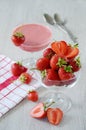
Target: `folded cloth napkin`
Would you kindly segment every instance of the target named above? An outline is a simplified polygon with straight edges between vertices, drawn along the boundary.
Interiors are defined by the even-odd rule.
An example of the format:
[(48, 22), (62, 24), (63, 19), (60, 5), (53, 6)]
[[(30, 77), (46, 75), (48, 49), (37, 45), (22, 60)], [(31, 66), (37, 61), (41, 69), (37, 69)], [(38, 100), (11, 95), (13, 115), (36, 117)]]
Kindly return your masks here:
[(0, 55), (0, 117), (2, 116), (11, 109), (15, 106), (26, 97), (27, 93), (28, 90), (31, 89), (37, 89), (40, 85), (40, 84), (37, 79), (37, 74), (32, 72), (32, 78), (33, 76), (31, 83), (27, 85), (28, 84), (21, 83), (21, 81), (17, 78), (12, 75), (11, 70), (11, 65), (15, 62), (10, 59), (10, 58), (3, 55)]

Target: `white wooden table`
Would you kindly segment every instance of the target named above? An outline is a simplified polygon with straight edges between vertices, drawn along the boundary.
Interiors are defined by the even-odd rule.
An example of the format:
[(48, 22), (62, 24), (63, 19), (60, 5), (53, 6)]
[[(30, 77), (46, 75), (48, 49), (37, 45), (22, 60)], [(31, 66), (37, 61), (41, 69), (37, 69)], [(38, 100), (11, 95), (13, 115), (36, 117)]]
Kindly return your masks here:
[[(0, 54), (3, 54), (9, 57), (13, 60), (18, 60), (22, 58), (26, 58), (30, 56), (30, 53), (25, 52), (14, 46), (13, 45), (10, 38), (13, 28), (14, 28), (18, 25), (28, 23), (38, 23), (46, 25), (46, 24), (43, 19), (43, 13), (48, 13), (52, 15), (52, 17), (55, 12), (57, 12), (62, 16), (60, 17), (64, 19), (66, 18), (68, 22), (67, 25), (78, 38), (80, 50), (81, 50), (82, 70), (81, 76), (79, 81), (76, 85), (76, 86), (70, 89), (66, 89), (65, 94), (66, 94), (71, 98), (72, 102), (73, 102), (72, 107), (69, 112), (65, 113), (64, 116), (62, 123), (58, 126), (54, 126), (49, 124), (46, 120), (40, 120), (34, 119), (30, 117), (29, 113), (31, 109), (35, 104), (35, 103), (30, 102), (25, 99), (18, 105), (0, 119), (0, 130), (42, 130), (46, 129), (53, 130), (86, 130), (86, 1), (84, 0), (0, 0)], [(59, 38), (56, 40), (61, 39), (61, 37), (60, 33), (61, 31), (57, 29), (57, 34), (54, 34)], [(63, 36), (62, 39), (64, 38), (65, 40), (65, 36)], [(40, 92), (40, 96), (41, 94), (43, 92)], [(39, 51), (38, 56), (40, 53)]]

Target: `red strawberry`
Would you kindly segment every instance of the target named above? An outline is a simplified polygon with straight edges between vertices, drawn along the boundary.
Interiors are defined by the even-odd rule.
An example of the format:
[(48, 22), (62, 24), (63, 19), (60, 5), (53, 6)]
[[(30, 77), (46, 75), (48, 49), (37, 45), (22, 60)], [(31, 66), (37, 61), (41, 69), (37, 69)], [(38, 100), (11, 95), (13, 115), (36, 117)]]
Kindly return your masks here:
[(62, 55), (60, 50), (60, 46), (59, 42), (56, 41), (52, 43), (51, 46), (52, 50), (58, 55), (61, 56)]
[(71, 58), (75, 58), (79, 53), (79, 49), (77, 48), (78, 46), (78, 44), (73, 45), (75, 46), (67, 45), (68, 44), (64, 41), (56, 41), (58, 42), (53, 42), (51, 45), (52, 50), (58, 55), (60, 56), (64, 56), (69, 59)]
[(75, 44), (72, 48), (71, 44), (70, 46), (68, 46), (66, 55), (65, 56), (69, 59), (75, 58), (79, 53), (79, 49), (77, 48), (78, 46), (78, 44)]
[(12, 35), (11, 40), (13, 41), (14, 45), (19, 46), (24, 43), (25, 39), (25, 36), (20, 32), (16, 32), (16, 33)]
[(50, 80), (60, 80), (58, 74), (58, 72), (52, 69), (48, 69), (47, 72), (46, 78)]
[(30, 83), (32, 78), (30, 74), (26, 73), (22, 73), (20, 76), (20, 78), (19, 78), (22, 83), (26, 83), (26, 84)]
[(62, 56), (58, 56), (56, 53), (51, 59), (50, 61), (50, 65), (52, 69), (56, 70), (60, 69), (58, 68), (60, 67), (67, 64), (67, 63), (66, 59)]
[(44, 57), (39, 59), (38, 59), (36, 63), (36, 66), (38, 70), (43, 70), (49, 68), (50, 68), (50, 60), (48, 58)]
[(58, 125), (61, 121), (63, 117), (63, 113), (61, 109), (57, 108), (48, 108), (47, 113), (48, 120), (51, 124), (56, 125)]
[(51, 102), (50, 104), (46, 103), (40, 103), (33, 108), (30, 113), (31, 116), (35, 118), (39, 118), (37, 119), (43, 118), (47, 116), (47, 108), (53, 104), (54, 103), (56, 102)]
[(74, 77), (74, 74), (72, 72), (72, 67), (70, 66), (66, 66), (59, 68), (58, 73), (58, 74), (61, 80), (66, 80), (70, 79)]
[(42, 118), (46, 117), (46, 111), (44, 109), (44, 103), (40, 103), (32, 109), (30, 113), (31, 116), (35, 118)]
[(62, 55), (65, 55), (67, 51), (67, 43), (65, 41), (61, 41), (59, 42), (60, 46), (60, 50)]
[(58, 72), (52, 69), (47, 69), (49, 70), (45, 70), (42, 72), (42, 76), (44, 76), (42, 80), (44, 84), (48, 85), (49, 86), (56, 84), (54, 85), (60, 85), (60, 81), (59, 83), (60, 79), (58, 75)]
[(28, 100), (30, 100), (34, 102), (36, 102), (38, 99), (38, 94), (36, 90), (34, 90), (30, 91), (32, 90), (29, 91), (27, 96)]
[(75, 72), (79, 71), (81, 67), (80, 58), (79, 56), (78, 58), (75, 59), (77, 60), (72, 60), (68, 63), (72, 66), (72, 70)]
[(45, 57), (51, 59), (51, 57), (56, 53), (50, 48), (46, 48), (48, 49), (44, 50), (43, 55)]
[(27, 71), (27, 68), (23, 66), (20, 62), (16, 62), (18, 63), (13, 63), (11, 66), (11, 71), (14, 76), (20, 76), (21, 73), (22, 75), (22, 73)]
[(66, 54), (67, 50), (67, 43), (64, 41), (55, 41), (57, 42), (53, 42), (51, 45), (52, 50), (56, 53), (56, 54), (61, 56)]

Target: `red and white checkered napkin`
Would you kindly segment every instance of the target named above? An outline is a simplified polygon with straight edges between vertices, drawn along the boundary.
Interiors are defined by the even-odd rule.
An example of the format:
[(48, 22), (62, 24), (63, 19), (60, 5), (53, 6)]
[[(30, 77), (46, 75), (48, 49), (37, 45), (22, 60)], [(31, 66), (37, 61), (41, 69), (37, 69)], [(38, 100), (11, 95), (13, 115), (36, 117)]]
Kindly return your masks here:
[(0, 55), (0, 118), (3, 115), (15, 106), (26, 97), (27, 93), (28, 90), (33, 88), (35, 89), (39, 87), (40, 85), (40, 84), (37, 80), (37, 76), (34, 72), (33, 74), (33, 78), (32, 82), (28, 85), (24, 84), (19, 81), (19, 79), (15, 79), (17, 78), (13, 76), (11, 72), (11, 65), (13, 62), (11, 59), (3, 55)]

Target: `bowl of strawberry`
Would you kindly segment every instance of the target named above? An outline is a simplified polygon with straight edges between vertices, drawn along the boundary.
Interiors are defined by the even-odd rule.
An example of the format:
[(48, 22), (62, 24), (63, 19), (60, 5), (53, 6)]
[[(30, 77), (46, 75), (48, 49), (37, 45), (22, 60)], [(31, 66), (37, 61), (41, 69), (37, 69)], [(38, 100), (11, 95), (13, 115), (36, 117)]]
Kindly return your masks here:
[(42, 57), (37, 60), (36, 63), (36, 69), (39, 70), (41, 78), (41, 82), (44, 87), (61, 86), (74, 86), (77, 80), (78, 80), (79, 74), (81, 68), (80, 55), (79, 56), (80, 51), (78, 47), (78, 44), (71, 45), (64, 41), (56, 41), (50, 44), (52, 45), (50, 47), (45, 49), (43, 52), (43, 53)]

